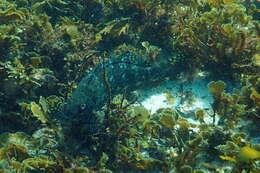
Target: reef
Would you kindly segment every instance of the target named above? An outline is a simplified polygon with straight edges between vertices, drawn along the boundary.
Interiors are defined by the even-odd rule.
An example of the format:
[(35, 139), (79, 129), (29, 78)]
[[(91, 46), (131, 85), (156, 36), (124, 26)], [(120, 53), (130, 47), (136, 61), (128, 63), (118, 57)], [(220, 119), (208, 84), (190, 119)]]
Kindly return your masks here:
[(260, 167), (260, 55), (259, 2), (255, 0), (137, 0), (0, 0), (0, 173), (90, 173), (94, 172), (105, 173), (163, 173), (260, 173)]

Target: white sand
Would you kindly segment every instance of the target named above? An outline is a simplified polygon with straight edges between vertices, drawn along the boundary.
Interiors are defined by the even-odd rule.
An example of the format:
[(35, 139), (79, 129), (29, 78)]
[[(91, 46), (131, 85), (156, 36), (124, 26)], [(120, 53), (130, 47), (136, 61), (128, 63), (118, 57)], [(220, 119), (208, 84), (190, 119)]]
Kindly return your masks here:
[[(207, 123), (212, 123), (212, 118), (210, 115), (213, 113), (211, 105), (213, 101), (212, 95), (209, 92), (207, 87), (208, 81), (204, 79), (199, 79), (190, 83), (187, 82), (183, 83), (179, 81), (169, 81), (164, 83), (157, 87), (146, 90), (139, 91), (140, 95), (139, 103), (151, 112), (151, 114), (155, 113), (158, 109), (163, 108), (170, 108), (177, 109), (187, 118), (193, 123), (199, 124), (199, 121), (194, 119), (194, 116), (190, 116), (189, 114), (197, 110), (197, 109), (201, 109), (205, 110), (207, 114), (203, 120)], [(167, 101), (165, 92), (170, 93), (174, 99), (174, 103), (170, 103)], [(189, 97), (183, 96), (189, 92)], [(183, 86), (183, 89), (180, 87)]]

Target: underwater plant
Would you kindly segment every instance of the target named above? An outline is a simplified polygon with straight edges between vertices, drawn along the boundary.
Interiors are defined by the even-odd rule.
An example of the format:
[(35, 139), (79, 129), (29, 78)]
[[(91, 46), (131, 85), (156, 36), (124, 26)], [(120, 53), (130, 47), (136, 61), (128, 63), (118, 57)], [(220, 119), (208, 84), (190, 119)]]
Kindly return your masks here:
[[(173, 22), (172, 29), (172, 34), (175, 39), (175, 44), (179, 44), (188, 49), (192, 55), (191, 59), (197, 63), (197, 67), (200, 63), (206, 69), (215, 68), (215, 75), (223, 76), (223, 72), (227, 74), (224, 75), (233, 74), (237, 70), (251, 63), (251, 59), (259, 49), (257, 45), (259, 45), (259, 23), (250, 16), (257, 11), (255, 7), (252, 3), (245, 4), (245, 2), (233, 1), (223, 1), (207, 0), (205, 1), (191, 1), (187, 4), (181, 3), (176, 6), (172, 18)], [(216, 71), (219, 69), (226, 69), (221, 72)]]
[[(259, 22), (256, 15), (259, 11), (256, 2), (244, 0), (182, 0), (178, 1), (162, 0), (81, 0), (75, 1), (61, 0), (0, 0), (0, 173), (31, 173), (40, 172), (61, 173), (102, 172), (106, 173), (117, 172), (126, 172), (219, 173), (259, 173), (259, 168), (260, 81), (259, 74)], [(179, 80), (184, 84), (196, 80), (197, 73), (207, 70), (208, 89), (213, 99), (212, 108), (191, 110), (187, 113), (176, 108), (162, 108), (152, 113), (139, 103), (137, 95), (133, 96), (130, 91), (147, 87), (160, 87), (161, 82), (174, 79)], [(187, 106), (192, 105), (193, 94), (182, 91), (176, 96), (167, 90), (163, 93), (169, 106), (173, 106), (179, 100), (188, 100)]]

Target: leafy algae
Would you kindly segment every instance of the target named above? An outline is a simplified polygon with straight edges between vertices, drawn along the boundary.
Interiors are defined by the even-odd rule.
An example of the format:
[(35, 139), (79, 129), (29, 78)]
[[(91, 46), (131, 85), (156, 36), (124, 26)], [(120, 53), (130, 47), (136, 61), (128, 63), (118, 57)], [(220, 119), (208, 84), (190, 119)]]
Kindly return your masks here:
[[(259, 95), (260, 91), (259, 64), (259, 22), (255, 18), (258, 9), (253, 2), (232, 0), (178, 1), (158, 0), (111, 0), (107, 1), (91, 0), (64, 1), (58, 0), (39, 0), (35, 1), (17, 0), (2, 0), (0, 4), (0, 157), (0, 172), (6, 173), (19, 172), (65, 172), (69, 173), (82, 172), (172, 172), (176, 173), (187, 172), (200, 173), (204, 172), (255, 173), (259, 172)], [(212, 110), (198, 109), (186, 114), (177, 109), (163, 108), (152, 114), (139, 104), (130, 86), (134, 86), (133, 90), (144, 87), (159, 87), (162, 81), (175, 80), (182, 74), (186, 75), (182, 85), (194, 80), (192, 73), (199, 70), (209, 72), (209, 90), (213, 96)], [(125, 68), (118, 68), (118, 74), (125, 70), (127, 75), (134, 77), (117, 82), (113, 81), (109, 70), (116, 67), (113, 63), (122, 60), (127, 55), (133, 55), (136, 60), (131, 57), (121, 65)], [(78, 82), (88, 78), (95, 70), (100, 72), (98, 83), (104, 89), (97, 93), (100, 88), (92, 83), (86, 83), (91, 92), (86, 92)], [(71, 110), (63, 111), (65, 107), (75, 103), (79, 107), (75, 114)], [(133, 64), (147, 67), (149, 75), (133, 68)], [(172, 105), (178, 95), (173, 96), (166, 92), (167, 102)], [(220, 121), (206, 122), (206, 116), (218, 117)], [(80, 89), (82, 91), (79, 100), (71, 100)], [(230, 92), (230, 85), (237, 86), (234, 91)], [(93, 100), (89, 99), (89, 93), (95, 95)], [(168, 75), (160, 75), (166, 71)], [(93, 121), (87, 118), (95, 117)]]

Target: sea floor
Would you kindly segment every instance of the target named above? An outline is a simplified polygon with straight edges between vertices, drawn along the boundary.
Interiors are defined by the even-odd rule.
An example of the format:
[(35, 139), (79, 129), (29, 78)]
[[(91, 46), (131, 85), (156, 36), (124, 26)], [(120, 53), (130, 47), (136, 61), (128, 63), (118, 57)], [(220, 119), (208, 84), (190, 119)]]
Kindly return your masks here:
[[(207, 85), (209, 81), (205, 79), (198, 79), (191, 82), (184, 82), (176, 80), (174, 81), (168, 81), (154, 88), (139, 91), (140, 98), (139, 98), (138, 102), (153, 114), (154, 113), (161, 108), (171, 108), (175, 109), (184, 117), (188, 119), (192, 123), (197, 124), (200, 122), (194, 119), (193, 112), (197, 110), (202, 109), (206, 112), (206, 116), (204, 118), (205, 123), (213, 123), (213, 117), (211, 116), (213, 112), (211, 104), (213, 103), (213, 98), (208, 89)], [(216, 122), (217, 124), (218, 119), (217, 117)]]

